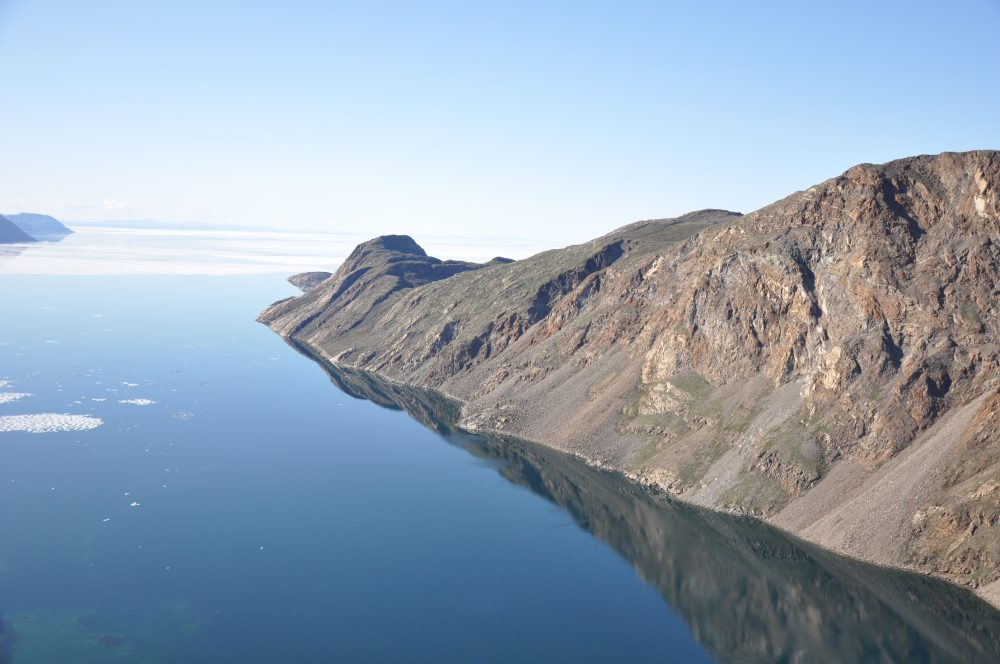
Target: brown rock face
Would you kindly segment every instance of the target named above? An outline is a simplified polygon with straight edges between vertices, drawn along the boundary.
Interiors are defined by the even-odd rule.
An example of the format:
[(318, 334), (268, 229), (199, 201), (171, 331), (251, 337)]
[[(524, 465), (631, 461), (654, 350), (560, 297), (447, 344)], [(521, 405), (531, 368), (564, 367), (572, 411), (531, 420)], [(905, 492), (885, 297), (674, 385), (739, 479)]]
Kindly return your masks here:
[(754, 514), (821, 544), (876, 562), (917, 567), (976, 587), (1000, 579), (1000, 475), (993, 446), (1000, 445), (1000, 317), (1000, 152), (983, 151), (906, 159), (879, 166), (863, 165), (746, 216), (716, 210), (629, 225), (593, 242), (507, 264), (432, 263), (415, 244), (356, 251), (335, 274), (303, 296), (275, 304), (260, 319), (342, 365), (376, 372), (398, 381), (433, 388), (462, 400), (465, 426), (529, 438), (618, 469), (700, 505)]

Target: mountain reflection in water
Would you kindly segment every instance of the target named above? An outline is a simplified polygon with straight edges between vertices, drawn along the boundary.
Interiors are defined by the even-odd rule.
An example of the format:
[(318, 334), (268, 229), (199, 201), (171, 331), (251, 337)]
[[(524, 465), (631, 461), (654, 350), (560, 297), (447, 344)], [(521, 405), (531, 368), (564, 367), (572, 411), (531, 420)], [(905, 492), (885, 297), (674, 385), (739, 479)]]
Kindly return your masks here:
[(523, 441), (470, 434), (454, 427), (459, 405), (437, 393), (395, 384), (374, 375), (334, 366), (299, 346), (298, 350), (322, 365), (336, 386), (347, 394), (395, 410), (400, 409), (476, 457), (495, 462), (501, 475), (565, 509), (581, 527), (605, 542), (631, 563), (640, 577), (659, 592), (708, 651), (722, 662), (893, 662), (1000, 661), (1000, 613), (968, 591), (936, 579), (850, 560), (796, 539), (760, 522), (704, 510), (653, 494), (616, 473), (597, 470), (563, 453)]

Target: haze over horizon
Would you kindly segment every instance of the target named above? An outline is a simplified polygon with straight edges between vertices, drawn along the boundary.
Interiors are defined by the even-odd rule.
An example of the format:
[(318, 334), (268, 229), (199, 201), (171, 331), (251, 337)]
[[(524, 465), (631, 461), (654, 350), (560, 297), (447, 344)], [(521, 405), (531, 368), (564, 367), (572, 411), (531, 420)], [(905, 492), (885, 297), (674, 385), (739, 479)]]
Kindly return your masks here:
[(995, 121), (1000, 43), (995, 39), (1000, 3), (988, 0), (953, 3), (839, 3), (834, 9), (786, 3), (753, 6), (735, 3), (628, 3), (605, 7), (575, 3), (508, 3), (493, 7), (443, 2), (419, 8), (407, 3), (297, 3), (258, 7), (237, 3), (80, 3), (0, 1), (0, 58), (8, 101), (0, 109), (5, 135), (0, 210), (41, 212), (72, 220), (148, 219), (361, 233), (502, 235), (579, 242), (640, 218), (672, 216), (707, 207), (749, 211), (864, 162), (882, 162), (915, 154), (1000, 147), (1000, 128)]

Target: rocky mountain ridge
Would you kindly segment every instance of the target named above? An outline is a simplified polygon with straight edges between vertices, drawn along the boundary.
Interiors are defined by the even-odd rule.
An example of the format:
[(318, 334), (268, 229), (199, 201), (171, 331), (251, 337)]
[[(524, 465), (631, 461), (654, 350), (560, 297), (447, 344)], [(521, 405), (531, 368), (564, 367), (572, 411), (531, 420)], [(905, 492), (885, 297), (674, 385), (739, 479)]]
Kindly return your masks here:
[(874, 562), (922, 570), (981, 590), (989, 599), (1000, 593), (1000, 467), (1000, 317), (1000, 152), (979, 151), (907, 158), (880, 166), (865, 164), (745, 216), (716, 210), (634, 224), (587, 243), (509, 263), (470, 264), (431, 259), (409, 237), (391, 236), (361, 244), (337, 271), (301, 296), (277, 303), (261, 314), (260, 321), (334, 363), (447, 394), (463, 402), (462, 426), (528, 438), (618, 470), (694, 504), (756, 516), (836, 551)]

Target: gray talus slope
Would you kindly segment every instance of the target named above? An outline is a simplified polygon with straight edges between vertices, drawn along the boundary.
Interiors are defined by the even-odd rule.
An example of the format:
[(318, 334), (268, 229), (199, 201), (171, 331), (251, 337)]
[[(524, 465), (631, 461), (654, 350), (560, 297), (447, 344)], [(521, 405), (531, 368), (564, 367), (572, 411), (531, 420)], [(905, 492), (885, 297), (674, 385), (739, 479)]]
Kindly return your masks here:
[(260, 320), (342, 365), (373, 371), (397, 381), (438, 389), (463, 401), (464, 425), (527, 437), (621, 470), (701, 505), (758, 515), (815, 541), (869, 560), (921, 568), (976, 587), (1000, 579), (1000, 471), (994, 463), (1000, 444), (997, 303), (1000, 298), (1000, 155), (982, 151), (910, 158), (880, 166), (863, 165), (744, 217), (714, 210), (626, 227), (597, 240), (509, 264), (455, 267), (410, 279), (397, 275), (392, 261), (419, 261), (412, 246), (382, 254), (364, 249), (312, 292), (271, 306)]

